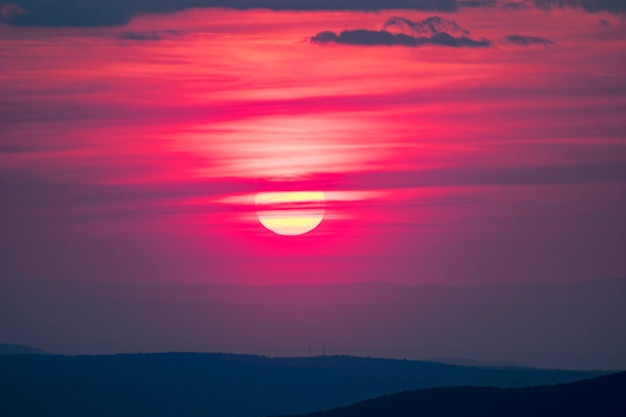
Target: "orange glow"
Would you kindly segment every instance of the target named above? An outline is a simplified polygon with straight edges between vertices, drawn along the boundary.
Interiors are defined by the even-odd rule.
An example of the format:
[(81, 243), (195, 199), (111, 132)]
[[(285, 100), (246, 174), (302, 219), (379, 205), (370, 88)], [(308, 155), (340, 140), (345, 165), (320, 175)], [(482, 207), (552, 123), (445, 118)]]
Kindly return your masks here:
[(257, 216), (261, 224), (269, 230), (279, 235), (288, 236), (302, 235), (314, 229), (320, 224), (323, 219), (325, 210), (324, 205), (326, 200), (323, 192), (317, 191), (315, 192), (305, 191), (299, 192), (270, 192), (258, 193), (255, 199), (255, 203), (257, 207)]

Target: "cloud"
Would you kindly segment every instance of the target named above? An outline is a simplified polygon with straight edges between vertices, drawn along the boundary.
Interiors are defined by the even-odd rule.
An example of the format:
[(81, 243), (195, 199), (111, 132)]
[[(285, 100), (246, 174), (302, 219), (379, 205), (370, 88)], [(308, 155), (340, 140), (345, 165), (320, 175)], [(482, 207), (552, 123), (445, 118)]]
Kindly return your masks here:
[(537, 9), (544, 10), (551, 10), (556, 7), (558, 8), (569, 7), (578, 7), (580, 4), (580, 0), (533, 0), (534, 4)]
[(335, 43), (353, 45), (376, 46), (393, 46), (397, 45), (411, 47), (415, 47), (427, 45), (458, 47), (487, 47), (492, 44), (488, 39), (475, 40), (465, 37), (456, 38), (444, 33), (439, 33), (431, 37), (414, 37), (402, 34), (393, 34), (387, 31), (357, 30), (349, 30), (342, 32), (338, 35), (333, 32), (322, 32), (312, 37), (311, 41), (315, 43)]
[(333, 43), (350, 45), (373, 46), (395, 46), (416, 47), (428, 45), (455, 47), (486, 47), (491, 46), (491, 42), (486, 39), (475, 40), (468, 37), (469, 32), (453, 21), (435, 15), (419, 22), (414, 22), (404, 17), (392, 17), (383, 25), (383, 29), (378, 31), (362, 29), (343, 31), (339, 34), (329, 31), (320, 32), (311, 38), (311, 42), (321, 44)]
[(398, 29), (403, 33), (408, 34), (413, 34), (423, 36), (432, 36), (438, 33), (446, 32), (450, 35), (463, 36), (469, 35), (469, 31), (458, 25), (455, 21), (446, 19), (438, 16), (432, 16), (420, 22), (414, 22), (408, 19), (401, 17), (390, 17), (383, 26), (383, 30)]
[(117, 38), (121, 40), (143, 40), (154, 41), (163, 39), (157, 32), (153, 31), (149, 32), (124, 32), (120, 34)]
[(147, 31), (143, 32), (131, 31), (123, 32), (117, 36), (117, 39), (123, 40), (138, 41), (158, 41), (163, 39), (167, 35), (181, 36), (186, 33), (182, 31), (172, 30), (166, 30), (164, 31)]
[(416, 46), (416, 38), (402, 34), (395, 34), (385, 31), (362, 30), (349, 30), (341, 32), (339, 35), (330, 31), (321, 32), (311, 38), (312, 42), (321, 44), (328, 43), (336, 43), (354, 45), (368, 45), (372, 46), (379, 45), (391, 46), (396, 45), (409, 46), (413, 47)]
[(512, 45), (521, 46), (556, 46), (556, 43), (548, 39), (540, 37), (522, 35), (516, 34), (512, 34), (514, 35), (509, 35), (505, 38), (505, 42)]
[(12, 4), (0, 4), (0, 20), (5, 21), (10, 21), (14, 16), (23, 15), (26, 11), (16, 4), (10, 3)]
[[(229, 177), (143, 184), (112, 184), (78, 183), (36, 174), (14, 174), (10, 182), (0, 182), (0, 196), (4, 204), (4, 218), (42, 217), (75, 221), (116, 220), (156, 216), (239, 209), (245, 211), (253, 208), (240, 203), (215, 203), (221, 197), (254, 193), (260, 190), (303, 190), (315, 183), (320, 188), (357, 191), (476, 186), (523, 186), (601, 184), (623, 184), (626, 180), (626, 163), (603, 163), (581, 164), (568, 164), (512, 167), (500, 165), (487, 167), (469, 166), (423, 169), (361, 171), (346, 173), (333, 173), (319, 174), (300, 180), (272, 181), (235, 178)], [(194, 205), (182, 206), (177, 202), (203, 198)]]
[(22, 14), (13, 14), (7, 19), (11, 24), (41, 26), (77, 26), (81, 27), (102, 26), (117, 26), (126, 24), (135, 16), (142, 13), (169, 13), (194, 8), (224, 8), (245, 10), (254, 8), (276, 10), (363, 10), (367, 11), (378, 10), (411, 10), (452, 12), (457, 10), (459, 5), (457, 0), (300, 0), (133, 0), (95, 0), (87, 1), (65, 0), (15, 0), (12, 5), (26, 12)]
[(566, 7), (577, 8), (582, 8), (586, 11), (591, 13), (598, 12), (604, 12), (622, 13), (626, 12), (626, 1), (622, 0), (533, 0), (535, 7), (542, 10), (551, 10), (554, 8), (562, 8)]
[(120, 1), (108, 3), (103, 1), (80, 2), (67, 0), (50, 1), (38, 0), (17, 0), (16, 4), (25, 12), (7, 19), (10, 24), (19, 25), (46, 26), (82, 26), (80, 27), (122, 25), (130, 21), (134, 14), (132, 8)]
[[(593, 163), (591, 164), (571, 164), (509, 167), (505, 166), (482, 167), (472, 166), (460, 166), (453, 168), (426, 169), (422, 170), (364, 172), (329, 176), (326, 182), (334, 185), (338, 188), (357, 190), (364, 189), (398, 189), (424, 187), (446, 187), (495, 185), (499, 186), (595, 184), (620, 184), (626, 181), (626, 163)], [(325, 184), (324, 177), (315, 179), (318, 184)]]
[[(356, 10), (367, 11), (390, 10), (402, 10), (454, 12), (461, 8), (492, 7), (500, 7), (503, 1), (493, 0), (150, 0), (53, 0), (14, 0), (0, 5), (2, 19), (14, 25), (74, 27), (120, 26), (129, 22), (134, 16), (144, 13), (171, 13), (193, 8), (223, 8), (244, 10), (257, 9), (305, 11), (322, 10)], [(566, 7), (581, 8), (588, 12), (597, 12), (606, 11), (616, 13), (626, 13), (626, 0), (513, 0), (505, 3), (501, 7), (506, 10), (519, 10), (533, 7), (543, 10)]]
[(528, 3), (527, 1), (521, 1), (519, 2), (508, 2), (502, 5), (501, 8), (505, 10), (517, 11), (522, 10), (527, 10), (531, 7)]
[(464, 7), (470, 8), (481, 7), (492, 7), (498, 4), (498, 0), (458, 0), (457, 3), (459, 8)]
[[(500, 7), (505, 10), (510, 10), (515, 11), (533, 8), (546, 11), (562, 8), (572, 8), (583, 9), (584, 11), (592, 13), (597, 12), (603, 12), (622, 13), (626, 12), (626, 1), (622, 0), (503, 0), (504, 2)], [(459, 7), (467, 7), (462, 1), (458, 1)], [(485, 6), (498, 5), (496, 4), (490, 4), (486, 1), (482, 3)]]
[(626, 12), (626, 1), (622, 0), (581, 0), (582, 5), (584, 9), (590, 12), (594, 12), (607, 11), (617, 13), (622, 13)]

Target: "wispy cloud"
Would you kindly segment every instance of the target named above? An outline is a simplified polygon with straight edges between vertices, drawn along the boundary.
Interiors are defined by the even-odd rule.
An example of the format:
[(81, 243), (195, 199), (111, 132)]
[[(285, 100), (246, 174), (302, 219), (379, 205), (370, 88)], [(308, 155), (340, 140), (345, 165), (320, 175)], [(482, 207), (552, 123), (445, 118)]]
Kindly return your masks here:
[(531, 46), (556, 46), (556, 43), (548, 39), (540, 37), (514, 34), (506, 36), (505, 42), (511, 45), (522, 46), (526, 47)]
[(22, 15), (27, 12), (18, 5), (11, 3), (6, 4), (0, 4), (0, 20), (5, 21), (9, 21), (16, 16)]
[(151, 31), (149, 32), (124, 32), (120, 34), (117, 38), (121, 40), (136, 40), (143, 41), (141, 40), (153, 41), (157, 41), (162, 39), (161, 35), (155, 31)]
[(117, 36), (117, 39), (123, 40), (150, 41), (157, 41), (161, 40), (165, 37), (173, 35), (176, 36), (180, 36), (185, 34), (184, 32), (175, 30), (167, 30), (163, 31), (127, 31), (123, 32)]

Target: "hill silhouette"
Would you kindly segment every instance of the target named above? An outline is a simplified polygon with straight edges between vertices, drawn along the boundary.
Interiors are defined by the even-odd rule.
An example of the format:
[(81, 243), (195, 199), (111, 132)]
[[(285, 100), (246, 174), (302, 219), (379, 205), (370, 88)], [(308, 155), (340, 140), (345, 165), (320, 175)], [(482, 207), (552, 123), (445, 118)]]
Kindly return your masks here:
[[(428, 362), (336, 356), (325, 356), (301, 358), (275, 358), (247, 355), (187, 353), (162, 353), (89, 356), (28, 355), (0, 356), (0, 416), (39, 416), (62, 415), (66, 417), (81, 416), (190, 416), (203, 415), (215, 417), (258, 416), (305, 413), (322, 409), (328, 409), (387, 394), (430, 387), (462, 385), (525, 386), (577, 380), (602, 374), (595, 372), (547, 370), (526, 368), (514, 369), (477, 368)], [(32, 400), (35, 392), (38, 401)]]
[(309, 413), (306, 417), (412, 417), (416, 416), (427, 417), (525, 417), (529, 416), (540, 417), (566, 416), (571, 417), (616, 417), (626, 415), (626, 372), (591, 379), (563, 384), (522, 388), (458, 387), (437, 388), (401, 393), (368, 400), (352, 405), (323, 412)]
[(47, 354), (47, 352), (37, 348), (29, 346), (24, 345), (12, 344), (0, 344), (0, 355), (4, 355), (27, 354)]
[(429, 359), (430, 361), (454, 365), (478, 367), (497, 367), (520, 368), (527, 368), (528, 366), (521, 364), (513, 362), (501, 361), (482, 361), (469, 358), (451, 357), (433, 357)]

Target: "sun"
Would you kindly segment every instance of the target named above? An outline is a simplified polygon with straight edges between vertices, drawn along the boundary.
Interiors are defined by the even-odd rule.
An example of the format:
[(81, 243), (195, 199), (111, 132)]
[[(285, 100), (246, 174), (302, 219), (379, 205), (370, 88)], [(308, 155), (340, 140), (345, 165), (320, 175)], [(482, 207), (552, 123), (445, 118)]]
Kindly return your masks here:
[(257, 194), (255, 200), (257, 217), (261, 224), (269, 230), (279, 235), (286, 236), (292, 236), (301, 235), (311, 231), (317, 227), (323, 220), (325, 212), (325, 205), (326, 199), (324, 193), (320, 191), (290, 191), (288, 192), (262, 192)]

